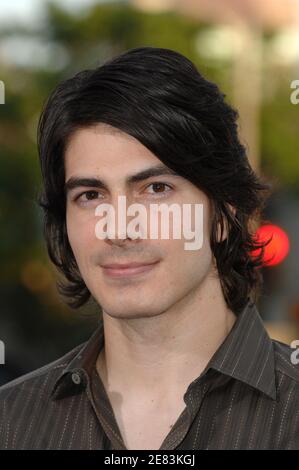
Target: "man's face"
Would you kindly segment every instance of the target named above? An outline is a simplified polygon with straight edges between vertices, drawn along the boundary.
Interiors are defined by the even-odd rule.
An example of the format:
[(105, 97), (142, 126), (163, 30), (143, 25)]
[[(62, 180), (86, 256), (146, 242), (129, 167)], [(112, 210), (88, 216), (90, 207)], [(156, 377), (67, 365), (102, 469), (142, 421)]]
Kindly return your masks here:
[[(81, 129), (75, 132), (71, 138), (65, 154), (65, 180), (98, 178), (105, 184), (100, 187), (93, 183), (81, 182), (71, 185), (67, 192), (67, 207), (66, 216), (68, 237), (82, 277), (92, 296), (108, 315), (118, 318), (138, 318), (158, 315), (169, 309), (177, 303), (205, 287), (208, 278), (213, 272), (213, 258), (209, 243), (210, 223), (210, 204), (206, 195), (189, 181), (181, 176), (168, 174), (153, 176), (143, 180), (126, 181), (130, 176), (163, 164), (154, 154), (133, 137), (104, 124), (99, 124), (93, 127)], [(112, 205), (117, 215), (118, 203), (118, 196), (126, 196), (126, 206), (136, 203), (143, 205), (148, 213), (151, 204), (192, 204), (203, 204), (203, 244), (200, 250), (185, 250), (186, 238), (175, 239), (170, 235), (169, 239), (151, 239), (148, 229), (146, 238), (129, 239), (122, 239), (111, 237), (105, 240), (96, 237), (95, 227), (99, 219), (95, 214), (96, 207), (103, 203)], [(110, 264), (128, 264), (135, 262), (153, 265), (144, 272), (121, 274), (103, 267)], [(134, 217), (127, 217), (127, 223)], [(116, 235), (119, 227), (116, 222)], [(173, 221), (170, 216), (170, 228)]]

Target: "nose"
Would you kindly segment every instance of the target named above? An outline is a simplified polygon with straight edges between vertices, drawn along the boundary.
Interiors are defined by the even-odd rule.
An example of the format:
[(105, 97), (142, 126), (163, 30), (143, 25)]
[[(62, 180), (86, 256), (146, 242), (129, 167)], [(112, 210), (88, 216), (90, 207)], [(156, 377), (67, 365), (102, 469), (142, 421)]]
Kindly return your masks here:
[(107, 231), (107, 236), (106, 240), (118, 246), (123, 246), (137, 242), (146, 237), (147, 231), (147, 212), (144, 207), (138, 207), (142, 206), (133, 202), (129, 197), (118, 195), (117, 203), (113, 198), (112, 204), (114, 209), (111, 213), (112, 219), (108, 220), (112, 222)]
[(114, 233), (108, 231), (106, 240), (111, 242), (111, 243), (119, 246), (123, 246), (130, 245), (133, 243), (135, 244), (141, 241), (144, 237), (144, 232), (145, 234), (144, 228), (138, 225), (137, 226), (133, 225), (128, 220), (124, 219), (122, 224), (118, 223), (119, 222), (115, 223), (115, 229)]
[(97, 238), (108, 241), (120, 246), (123, 246), (142, 239), (147, 238), (147, 231), (148, 217), (147, 208), (141, 204), (137, 204), (126, 196), (117, 194), (117, 202), (116, 199), (116, 195), (112, 198), (109, 204), (100, 204), (96, 209), (96, 216), (100, 216), (101, 218), (96, 225), (96, 234)]
[(133, 239), (127, 236), (127, 237), (122, 239), (118, 238), (114, 238), (110, 237), (105, 240), (106, 243), (110, 245), (114, 245), (120, 247), (125, 247), (130, 246), (133, 244), (139, 243), (141, 240), (140, 238), (136, 239)]

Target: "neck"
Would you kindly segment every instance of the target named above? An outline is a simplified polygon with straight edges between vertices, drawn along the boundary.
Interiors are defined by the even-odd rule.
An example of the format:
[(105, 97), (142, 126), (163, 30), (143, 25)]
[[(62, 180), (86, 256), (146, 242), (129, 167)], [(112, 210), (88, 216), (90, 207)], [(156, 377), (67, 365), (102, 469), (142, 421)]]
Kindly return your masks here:
[(141, 393), (168, 396), (176, 390), (178, 394), (182, 394), (190, 383), (198, 377), (216, 351), (229, 333), (237, 317), (227, 306), (222, 294), (219, 279), (210, 280), (209, 288), (205, 287), (206, 296), (198, 292), (194, 292), (170, 309), (156, 316), (130, 319), (122, 319), (113, 317), (103, 312), (105, 344), (98, 357), (97, 364), (97, 369), (107, 390), (123, 393), (127, 392), (139, 397)]

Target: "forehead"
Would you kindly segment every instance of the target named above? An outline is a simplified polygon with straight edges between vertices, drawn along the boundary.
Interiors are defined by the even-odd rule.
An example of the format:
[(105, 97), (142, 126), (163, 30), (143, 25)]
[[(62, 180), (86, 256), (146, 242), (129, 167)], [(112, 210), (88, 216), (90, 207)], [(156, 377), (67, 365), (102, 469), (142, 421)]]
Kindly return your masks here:
[(101, 172), (101, 174), (111, 175), (111, 172), (121, 174), (128, 170), (141, 170), (146, 166), (153, 164), (157, 164), (162, 162), (154, 154), (135, 138), (109, 125), (101, 123), (90, 127), (79, 129), (70, 137), (64, 156), (66, 177), (70, 176), (75, 173)]

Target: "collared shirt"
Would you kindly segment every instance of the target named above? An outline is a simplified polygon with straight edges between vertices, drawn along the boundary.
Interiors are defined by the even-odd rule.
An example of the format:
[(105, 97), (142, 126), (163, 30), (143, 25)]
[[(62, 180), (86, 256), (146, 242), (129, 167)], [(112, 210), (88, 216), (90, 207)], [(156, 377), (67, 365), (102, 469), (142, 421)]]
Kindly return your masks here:
[[(184, 395), (185, 408), (161, 444), (160, 450), (225, 449), (299, 449), (299, 366), (292, 364), (291, 355), (294, 350), (287, 345), (275, 340), (270, 339), (255, 304), (248, 298), (245, 308), (238, 316), (231, 330), (199, 376), (189, 384)], [(111, 404), (101, 379), (96, 370), (96, 359), (105, 342), (102, 319), (97, 329), (89, 340), (54, 362), (21, 377), (0, 388), (0, 449), (105, 449), (126, 450)]]

